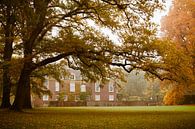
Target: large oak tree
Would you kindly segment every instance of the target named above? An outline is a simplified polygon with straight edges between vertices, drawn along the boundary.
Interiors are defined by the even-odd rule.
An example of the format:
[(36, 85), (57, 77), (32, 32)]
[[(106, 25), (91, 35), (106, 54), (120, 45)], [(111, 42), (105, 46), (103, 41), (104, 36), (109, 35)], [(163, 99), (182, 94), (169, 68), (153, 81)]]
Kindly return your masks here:
[[(36, 70), (44, 66), (62, 59), (66, 61), (68, 66), (81, 71), (84, 76), (90, 77), (91, 80), (101, 79), (103, 77), (108, 77), (114, 72), (110, 66), (113, 65), (122, 67), (129, 72), (135, 68), (140, 68), (144, 67), (144, 70), (147, 70), (147, 64), (154, 61), (156, 53), (151, 45), (152, 45), (155, 39), (154, 35), (155, 31), (155, 27), (150, 20), (155, 10), (162, 8), (161, 1), (129, 0), (68, 0), (64, 1), (60, 0), (17, 0), (17, 16), (19, 17), (17, 20), (17, 32), (20, 40), (14, 44), (15, 48), (19, 49), (18, 52), (20, 57), (22, 57), (22, 67), (17, 86), (16, 94), (12, 109), (17, 110), (21, 110), (24, 105), (25, 98), (30, 98), (30, 76), (34, 70)], [(99, 28), (104, 28), (109, 28), (116, 33), (121, 39), (122, 44), (117, 45), (101, 32)], [(51, 32), (55, 30), (59, 34), (53, 36)], [(95, 23), (96, 27), (90, 25), (91, 20)]]

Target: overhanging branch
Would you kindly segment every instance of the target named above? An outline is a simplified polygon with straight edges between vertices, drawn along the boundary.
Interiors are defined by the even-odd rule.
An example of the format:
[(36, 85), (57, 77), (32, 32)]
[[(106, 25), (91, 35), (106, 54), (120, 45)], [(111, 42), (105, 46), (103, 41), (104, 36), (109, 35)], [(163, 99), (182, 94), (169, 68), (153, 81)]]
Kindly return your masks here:
[(54, 57), (48, 58), (36, 64), (34, 64), (33, 69), (36, 69), (42, 66), (44, 66), (51, 63), (59, 60), (66, 57), (74, 54), (73, 52), (67, 52), (69, 53), (64, 53), (56, 56)]

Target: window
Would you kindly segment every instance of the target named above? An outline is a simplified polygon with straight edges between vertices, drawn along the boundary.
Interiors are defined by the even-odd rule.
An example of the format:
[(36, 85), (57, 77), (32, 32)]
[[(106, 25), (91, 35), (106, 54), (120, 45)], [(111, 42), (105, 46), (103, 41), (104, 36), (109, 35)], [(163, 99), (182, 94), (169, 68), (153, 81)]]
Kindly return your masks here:
[(109, 95), (109, 101), (114, 101), (114, 95)]
[(46, 79), (44, 82), (44, 86), (48, 89), (49, 89), (49, 80)]
[(100, 95), (95, 95), (95, 101), (100, 101)]
[(81, 92), (86, 92), (86, 85), (82, 84), (80, 88)]
[(100, 92), (100, 84), (101, 83), (97, 82), (95, 84), (95, 92)]
[(68, 96), (66, 94), (64, 97), (64, 101), (68, 101)]
[(75, 82), (70, 82), (70, 92), (75, 92)]
[(55, 84), (55, 91), (59, 91), (60, 85), (59, 87), (59, 82), (56, 81)]
[(43, 95), (43, 101), (48, 101), (49, 100), (49, 96), (47, 95)]
[(114, 92), (114, 83), (115, 82), (111, 81), (109, 83), (109, 92)]

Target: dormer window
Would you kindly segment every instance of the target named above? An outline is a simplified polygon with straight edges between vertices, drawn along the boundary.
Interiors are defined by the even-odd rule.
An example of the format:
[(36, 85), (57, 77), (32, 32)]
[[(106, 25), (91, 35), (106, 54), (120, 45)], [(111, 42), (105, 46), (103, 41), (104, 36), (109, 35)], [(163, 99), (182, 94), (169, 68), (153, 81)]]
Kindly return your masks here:
[(70, 80), (75, 80), (76, 78), (75, 79), (75, 74), (71, 73), (69, 77)]

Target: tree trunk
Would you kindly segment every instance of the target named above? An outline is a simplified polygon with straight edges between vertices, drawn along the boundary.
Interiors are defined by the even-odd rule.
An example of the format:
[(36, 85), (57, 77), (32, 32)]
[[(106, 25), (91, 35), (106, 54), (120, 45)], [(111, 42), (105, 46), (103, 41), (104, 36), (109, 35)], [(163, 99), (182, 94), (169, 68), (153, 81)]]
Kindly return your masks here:
[(29, 63), (25, 63), (23, 69), (22, 69), (20, 77), (18, 82), (16, 94), (14, 102), (11, 108), (13, 110), (18, 111), (22, 111), (22, 110), (24, 106), (25, 99), (28, 93), (27, 93), (28, 91), (26, 90), (29, 90), (28, 86), (31, 86), (29, 84), (31, 71)]
[(3, 63), (3, 78), (2, 76), (3, 80), (3, 97), (2, 101), (1, 108), (9, 108), (11, 106), (10, 101), (10, 97), (11, 85), (10, 72), (9, 68), (10, 66), (10, 62), (12, 57), (13, 49), (12, 47), (13, 43), (12, 34), (9, 33), (11, 32), (7, 32), (8, 31), (10, 30), (8, 30), (6, 31), (6, 36), (4, 37), (6, 37), (4, 50), (3, 57), (4, 62)]
[(2, 101), (1, 108), (9, 108), (11, 106), (10, 101), (11, 84), (10, 70), (9, 70), (11, 58), (13, 51), (12, 47), (12, 43), (8, 42), (6, 42), (4, 50), (4, 59), (3, 74), (3, 96)]
[(31, 92), (30, 83), (30, 78), (27, 79), (29, 79), (26, 84), (27, 84), (26, 87), (25, 98), (23, 106), (24, 109), (32, 109), (31, 98), (31, 94), (30, 90)]
[(3, 96), (1, 106), (1, 108), (10, 108), (11, 104), (10, 103), (10, 96), (11, 86), (11, 82), (9, 74), (9, 72), (8, 68), (4, 68), (6, 69), (3, 69)]
[(13, 29), (15, 26), (15, 21), (11, 16), (11, 4), (12, 3), (8, 2), (4, 5), (7, 7), (3, 15), (6, 19), (6, 23), (3, 29), (4, 29), (5, 42), (3, 54), (3, 76), (2, 74), (3, 82), (3, 96), (2, 101), (1, 108), (9, 108), (11, 106), (10, 101), (11, 82), (10, 75), (10, 70), (9, 70), (11, 58), (12, 58), (13, 50), (12, 45), (13, 47), (13, 42), (14, 38)]

